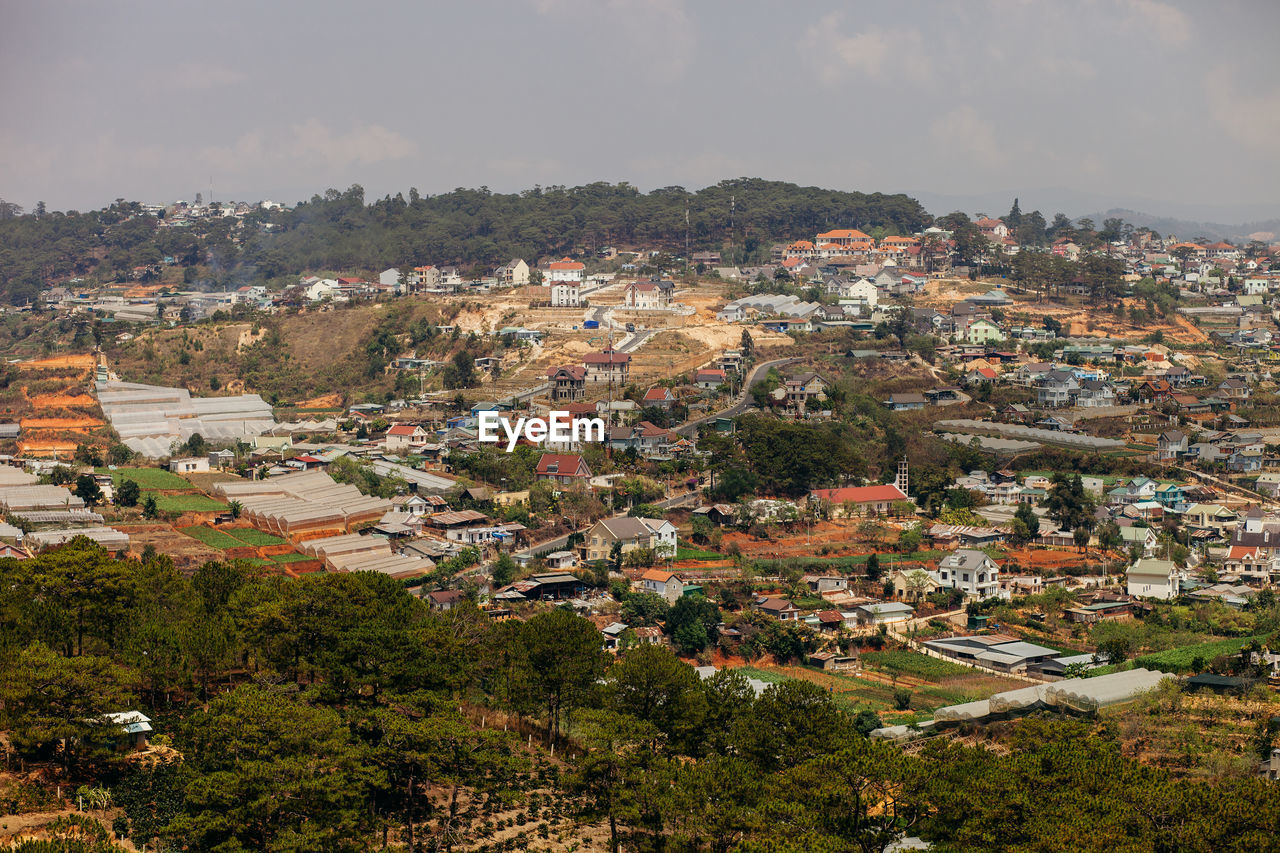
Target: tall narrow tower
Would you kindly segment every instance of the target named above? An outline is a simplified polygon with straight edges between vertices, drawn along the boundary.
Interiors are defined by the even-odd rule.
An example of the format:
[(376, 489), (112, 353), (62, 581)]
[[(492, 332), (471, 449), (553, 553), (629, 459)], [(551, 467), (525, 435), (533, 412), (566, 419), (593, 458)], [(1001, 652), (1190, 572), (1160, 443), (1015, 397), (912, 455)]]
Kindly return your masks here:
[(908, 462), (906, 456), (898, 462), (897, 471), (894, 483), (895, 486), (905, 497), (908, 493)]

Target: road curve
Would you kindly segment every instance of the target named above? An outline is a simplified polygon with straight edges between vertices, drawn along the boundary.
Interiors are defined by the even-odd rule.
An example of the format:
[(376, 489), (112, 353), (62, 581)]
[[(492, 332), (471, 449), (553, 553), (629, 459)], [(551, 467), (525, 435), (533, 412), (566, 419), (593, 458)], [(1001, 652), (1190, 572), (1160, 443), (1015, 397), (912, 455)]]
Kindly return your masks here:
[(764, 362), (756, 366), (743, 384), (742, 390), (736, 402), (728, 408), (687, 423), (677, 428), (675, 432), (690, 437), (695, 435), (699, 426), (720, 417), (734, 417), (744, 412), (749, 406), (750, 388), (764, 377), (770, 369), (799, 361), (801, 359), (792, 357)]

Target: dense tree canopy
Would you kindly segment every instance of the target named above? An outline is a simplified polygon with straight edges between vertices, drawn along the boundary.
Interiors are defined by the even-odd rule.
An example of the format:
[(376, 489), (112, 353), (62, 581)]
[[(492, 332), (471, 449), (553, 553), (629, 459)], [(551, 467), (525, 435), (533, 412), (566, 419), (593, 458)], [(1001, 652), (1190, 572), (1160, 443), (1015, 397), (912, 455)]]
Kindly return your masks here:
[(216, 217), (181, 228), (163, 228), (137, 204), (121, 201), (100, 212), (15, 216), (0, 220), (0, 296), (13, 303), (31, 299), (48, 280), (91, 272), (108, 278), (131, 275), (134, 266), (156, 264), (167, 256), (184, 266), (210, 268), (211, 284), (271, 279), (311, 270), (379, 270), (394, 265), (406, 268), (423, 264), (498, 264), (519, 256), (528, 259), (611, 245), (640, 245), (684, 251), (686, 229), (693, 249), (720, 249), (731, 242), (742, 255), (766, 259), (770, 241), (811, 237), (826, 228), (851, 227), (888, 234), (915, 232), (931, 220), (918, 202), (904, 195), (837, 191), (744, 177), (692, 192), (676, 186), (644, 193), (628, 183), (541, 187), (510, 195), (462, 188), (436, 196), (420, 196), (416, 190), (367, 203), (361, 186), (319, 194), (287, 211), (256, 211), (245, 218), (243, 232), (234, 233), (234, 220)]
[[(248, 566), (213, 562), (184, 577), (166, 559), (116, 560), (85, 539), (27, 561), (0, 560), (0, 722), (18, 759), (54, 767), (66, 783), (108, 785), (133, 843), (169, 851), (229, 851), (530, 849), (554, 829), (574, 844), (577, 820), (602, 827), (614, 850), (747, 851), (882, 850), (903, 834), (920, 835), (942, 851), (1018, 850), (1243, 851), (1269, 849), (1280, 810), (1275, 794), (1261, 779), (1181, 780), (1122, 756), (1106, 729), (1090, 723), (1022, 719), (1005, 739), (1007, 754), (941, 740), (914, 754), (866, 738), (876, 715), (844, 708), (828, 690), (804, 680), (785, 680), (756, 694), (742, 674), (728, 669), (704, 679), (667, 647), (645, 644), (607, 656), (597, 627), (567, 609), (550, 609), (525, 621), (492, 622), (468, 604), (437, 614), (388, 577), (371, 572), (271, 578)], [(122, 760), (103, 714), (137, 707), (147, 710), (181, 757), (155, 765)], [(735, 626), (783, 659), (796, 630), (758, 613)], [(685, 599), (664, 617), (705, 629), (720, 618), (713, 606)]]

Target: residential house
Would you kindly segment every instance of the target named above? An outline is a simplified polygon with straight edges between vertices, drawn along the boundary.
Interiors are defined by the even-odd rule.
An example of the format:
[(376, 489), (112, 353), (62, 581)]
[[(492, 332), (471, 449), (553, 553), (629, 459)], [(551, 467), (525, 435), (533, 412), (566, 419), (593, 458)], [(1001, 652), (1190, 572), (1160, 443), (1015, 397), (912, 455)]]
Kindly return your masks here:
[(1106, 381), (1095, 379), (1085, 379), (1080, 382), (1078, 392), (1074, 402), (1076, 406), (1090, 408), (1107, 407), (1114, 406), (1116, 402), (1116, 395), (1113, 387)]
[(449, 611), (460, 605), (467, 597), (464, 591), (453, 589), (430, 591), (425, 597), (430, 609), (438, 611)]
[(789, 600), (781, 597), (763, 597), (757, 601), (757, 608), (762, 612), (774, 617), (780, 621), (799, 621), (800, 609)]
[(820, 595), (827, 592), (842, 592), (848, 590), (848, 577), (843, 575), (815, 575), (811, 574), (802, 576), (801, 583), (805, 584), (811, 592)]
[(923, 409), (929, 403), (924, 394), (916, 392), (893, 393), (885, 402), (885, 405), (893, 411), (902, 411)]
[(696, 371), (694, 378), (694, 383), (697, 387), (710, 390), (715, 389), (725, 384), (727, 380), (725, 369), (710, 369), (704, 368)]
[(961, 590), (967, 597), (981, 599), (1000, 595), (1000, 567), (986, 553), (976, 550), (960, 549), (944, 557), (940, 563), (937, 572), (938, 578), (944, 588), (953, 588)]
[(1247, 402), (1250, 397), (1250, 388), (1248, 382), (1239, 377), (1231, 376), (1218, 385), (1216, 391), (1217, 395), (1233, 402)]
[(678, 440), (678, 436), (671, 431), (646, 420), (631, 426), (618, 426), (609, 430), (605, 439), (610, 449), (622, 451), (633, 449), (645, 456), (656, 454), (664, 447)]
[(1063, 370), (1051, 370), (1036, 381), (1037, 403), (1042, 406), (1057, 407), (1070, 406), (1079, 392), (1080, 384), (1074, 373)]
[(576, 308), (581, 307), (581, 282), (574, 280), (557, 280), (549, 283), (551, 307), (563, 307)]
[(1188, 507), (1182, 515), (1183, 524), (1195, 531), (1203, 531), (1211, 533), (1217, 537), (1224, 537), (1231, 531), (1236, 529), (1239, 519), (1236, 513), (1219, 504), (1197, 502)]
[(406, 282), (410, 292), (428, 292), (440, 289), (441, 277), (440, 270), (432, 265), (416, 266), (407, 277)]
[(787, 407), (801, 414), (806, 411), (806, 406), (811, 399), (815, 399), (824, 395), (827, 384), (818, 374), (810, 372), (799, 376), (786, 379), (784, 384)]
[(172, 460), (169, 462), (169, 469), (172, 473), (181, 474), (202, 473), (210, 471), (210, 465), (208, 457), (186, 457)]
[(550, 263), (544, 278), (547, 283), (563, 282), (574, 282), (581, 283), (584, 277), (585, 265), (568, 257), (564, 257), (559, 261)]
[(685, 584), (678, 574), (660, 569), (650, 569), (641, 576), (641, 581), (645, 592), (653, 593), (666, 600), (668, 604), (673, 605), (684, 593)]
[(563, 365), (548, 370), (548, 383), (550, 387), (550, 397), (552, 402), (574, 402), (584, 399), (586, 392), (587, 367), (575, 365)]
[(908, 570), (898, 569), (890, 575), (889, 581), (893, 586), (895, 598), (905, 601), (921, 601), (931, 594), (944, 588), (938, 576), (922, 569)]
[(407, 453), (420, 450), (431, 441), (433, 435), (419, 425), (413, 424), (394, 424), (387, 430), (384, 440), (384, 448), (390, 453)]
[(583, 560), (590, 561), (609, 559), (615, 543), (619, 544), (622, 555), (634, 550), (647, 548), (659, 553), (669, 552), (674, 555), (676, 548), (676, 528), (665, 520), (627, 517), (601, 519), (586, 532), (580, 550)]
[(858, 624), (862, 626), (873, 626), (886, 625), (909, 621), (914, 617), (914, 608), (907, 604), (900, 602), (878, 602), (856, 606), (854, 610)]
[(1254, 484), (1254, 490), (1269, 497), (1274, 498), (1280, 496), (1280, 472), (1264, 472), (1259, 475)]
[(624, 288), (624, 304), (627, 308), (637, 310), (664, 310), (670, 307), (673, 301), (674, 285), (671, 281), (661, 280), (658, 281), (631, 282)]
[(810, 494), (810, 501), (826, 501), (831, 504), (833, 515), (857, 514), (883, 514), (891, 511), (893, 504), (909, 500), (897, 485), (885, 484), (881, 485), (812, 490)]
[(584, 366), (586, 370), (586, 379), (588, 383), (609, 382), (622, 386), (626, 384), (628, 379), (631, 356), (627, 353), (607, 349), (598, 353), (589, 353), (584, 358)]
[(996, 382), (999, 377), (995, 370), (990, 367), (980, 367), (969, 370), (962, 378), (962, 382), (967, 385), (982, 384), (990, 384)]
[(1180, 507), (1185, 503), (1186, 495), (1184, 490), (1181, 485), (1174, 483), (1166, 483), (1157, 487), (1155, 495), (1155, 500), (1168, 510), (1176, 507)]
[(554, 552), (546, 555), (543, 559), (547, 568), (559, 570), (564, 569), (571, 569), (577, 564), (577, 557), (572, 551), (565, 550)]
[(1126, 571), (1127, 593), (1132, 596), (1169, 600), (1176, 598), (1179, 592), (1181, 576), (1173, 561), (1144, 558), (1134, 562)]
[(1007, 339), (1001, 329), (991, 321), (984, 319), (979, 319), (970, 324), (964, 334), (964, 338), (970, 345), (983, 346), (996, 342), (1002, 342)]
[(495, 277), (500, 284), (509, 287), (518, 287), (527, 285), (530, 281), (530, 269), (527, 263), (522, 259), (514, 259), (505, 264), (496, 268)]
[(646, 408), (650, 407), (659, 409), (667, 412), (676, 402), (676, 398), (669, 388), (662, 386), (658, 386), (648, 390), (644, 396), (642, 402), (642, 406)]
[(578, 454), (553, 454), (545, 453), (540, 457), (535, 473), (536, 479), (550, 481), (557, 484), (566, 485), (579, 482), (584, 483), (588, 481), (592, 475), (584, 459)]
[(1161, 461), (1175, 461), (1188, 451), (1188, 437), (1179, 430), (1168, 430), (1160, 434), (1157, 441), (1157, 458)]
[(1156, 545), (1158, 541), (1158, 536), (1155, 528), (1133, 524), (1129, 524), (1119, 527), (1120, 536), (1123, 546), (1126, 550), (1137, 549), (1144, 554), (1150, 552)]

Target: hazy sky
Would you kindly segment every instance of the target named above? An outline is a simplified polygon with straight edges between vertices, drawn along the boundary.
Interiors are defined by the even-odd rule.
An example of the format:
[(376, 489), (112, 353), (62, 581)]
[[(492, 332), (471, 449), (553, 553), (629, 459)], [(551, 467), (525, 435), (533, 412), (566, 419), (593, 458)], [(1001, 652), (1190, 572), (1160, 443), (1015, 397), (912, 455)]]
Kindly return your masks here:
[(1113, 197), (1235, 207), (1280, 202), (1280, 4), (1271, 0), (1181, 3), (1172, 0), (908, 2), (780, 2), (665, 0), (541, 0), (414, 2), (72, 2), (0, 0), (0, 196), (30, 208), (39, 199), (56, 209), (97, 207), (119, 196), (157, 203), (210, 192), (220, 199), (296, 201), (328, 188), (360, 183), (369, 197), (416, 187), (424, 194), (480, 184), (502, 192), (541, 185), (627, 180), (645, 189), (674, 184), (695, 188), (729, 177), (758, 176), (844, 189), (967, 194), (1052, 187)]

